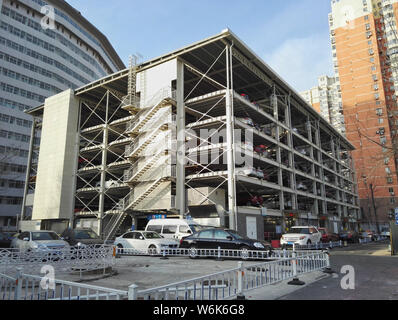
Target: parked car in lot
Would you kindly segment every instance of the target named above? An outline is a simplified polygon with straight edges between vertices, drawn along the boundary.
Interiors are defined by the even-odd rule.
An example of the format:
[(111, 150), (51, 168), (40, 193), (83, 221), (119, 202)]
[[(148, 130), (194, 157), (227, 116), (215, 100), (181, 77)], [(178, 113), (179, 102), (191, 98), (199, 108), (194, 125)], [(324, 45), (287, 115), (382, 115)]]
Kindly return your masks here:
[(346, 241), (350, 243), (358, 243), (359, 241), (360, 236), (359, 235), (356, 231), (343, 231), (339, 233), (339, 239), (342, 241)]
[(74, 246), (83, 247), (89, 245), (103, 245), (104, 241), (93, 231), (89, 228), (75, 228), (77, 229), (67, 228), (61, 235), (61, 236), (70, 246)]
[(199, 224), (192, 220), (178, 219), (154, 219), (149, 221), (144, 231), (152, 231), (156, 232), (165, 238), (169, 238), (180, 239), (186, 236), (188, 236), (202, 229), (203, 227), (199, 225)]
[(259, 251), (268, 250), (272, 250), (271, 244), (267, 242), (250, 239), (248, 237), (242, 236), (235, 231), (227, 229), (221, 228), (209, 228), (201, 231), (190, 236), (183, 238), (180, 242), (180, 248), (201, 249), (218, 249), (219, 246), (221, 249), (240, 250), (254, 250)]
[(0, 248), (10, 248), (11, 243), (13, 238), (15, 234), (15, 232), (0, 232)]
[(340, 240), (339, 236), (338, 234), (329, 232), (328, 229), (324, 228), (318, 228), (322, 236), (322, 237), (321, 241), (324, 242), (331, 242), (329, 241), (335, 242)]
[(284, 247), (290, 246), (294, 244), (297, 245), (308, 245), (318, 243), (322, 240), (322, 235), (318, 229), (314, 226), (295, 226), (290, 229), (288, 233), (282, 235), (280, 242), (283, 248)]
[(369, 239), (371, 241), (375, 241), (376, 239), (376, 235), (373, 231), (369, 230), (362, 232), (359, 236), (359, 238), (364, 239)]
[(164, 238), (156, 232), (150, 231), (132, 231), (126, 233), (119, 237), (115, 239), (114, 245), (120, 249), (133, 249), (148, 253), (149, 254), (160, 254), (162, 249), (174, 249), (178, 248), (179, 244), (178, 240)]
[(22, 252), (31, 252), (31, 251), (47, 253), (56, 252), (70, 247), (69, 244), (60, 238), (59, 235), (52, 231), (27, 231), (21, 233), (11, 241), (11, 248), (19, 249)]

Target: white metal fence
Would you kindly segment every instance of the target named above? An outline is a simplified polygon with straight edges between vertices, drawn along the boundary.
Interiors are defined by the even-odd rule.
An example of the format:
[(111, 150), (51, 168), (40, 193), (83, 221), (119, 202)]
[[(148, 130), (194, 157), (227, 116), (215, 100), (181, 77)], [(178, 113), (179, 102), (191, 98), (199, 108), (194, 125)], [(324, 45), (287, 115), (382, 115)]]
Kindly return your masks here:
[(68, 281), (53, 279), (37, 276), (24, 274), (18, 271), (15, 278), (0, 273), (0, 300), (116, 300), (127, 299), (128, 293), (127, 291), (117, 290)]
[[(221, 260), (226, 259), (249, 260), (272, 260), (286, 258), (292, 258), (293, 252), (292, 250), (252, 250), (242, 249), (238, 250), (228, 249), (222, 249), (219, 247), (216, 249), (180, 248), (170, 249), (162, 249), (140, 250), (129, 248), (116, 248), (116, 257), (125, 256), (148, 256), (148, 255), (165, 258), (172, 257), (188, 257), (193, 259), (200, 258), (213, 258)], [(296, 251), (296, 255), (304, 255), (310, 253), (318, 253), (318, 250), (310, 250), (310, 248), (304, 248), (309, 251)]]
[(320, 251), (313, 252), (307, 251), (284, 251), (285, 256), (272, 261), (258, 263), (249, 265), (245, 265), (240, 261), (237, 268), (232, 269), (201, 277), (146, 290), (141, 290), (134, 284), (129, 287), (127, 291), (113, 289), (72, 282), (25, 274), (18, 270), (15, 277), (0, 273), (0, 300), (134, 300), (221, 300), (230, 299), (243, 294), (244, 292), (293, 278), (305, 273), (321, 270), (330, 266), (328, 253)]
[(33, 274), (38, 274), (44, 265), (51, 265), (55, 270), (70, 271), (82, 270), (86, 271), (109, 268), (114, 265), (114, 247), (111, 245), (103, 245), (99, 246), (71, 247), (54, 250), (40, 250), (22, 251), (18, 249), (0, 249), (0, 273), (7, 274), (13, 274), (18, 268), (23, 272)]
[(245, 265), (240, 261), (237, 268), (224, 271), (210, 275), (184, 281), (146, 290), (140, 290), (135, 286), (131, 286), (129, 292), (130, 299), (137, 300), (218, 300), (232, 299), (237, 296), (242, 295), (247, 291), (255, 289), (286, 280), (295, 278), (302, 274), (324, 269), (330, 266), (328, 254), (320, 251), (316, 252), (310, 252), (292, 252), (292, 258), (284, 258), (272, 261), (249, 265)]

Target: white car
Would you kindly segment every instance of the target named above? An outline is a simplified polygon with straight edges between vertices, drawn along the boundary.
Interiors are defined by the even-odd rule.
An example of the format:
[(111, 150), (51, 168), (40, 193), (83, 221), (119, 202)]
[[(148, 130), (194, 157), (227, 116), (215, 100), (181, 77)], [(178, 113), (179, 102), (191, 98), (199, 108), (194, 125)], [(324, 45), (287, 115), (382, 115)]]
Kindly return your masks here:
[(312, 226), (295, 226), (290, 229), (289, 233), (283, 234), (280, 242), (283, 248), (284, 247), (295, 244), (296, 245), (308, 245), (317, 243), (321, 242), (322, 235), (316, 227)]
[(22, 252), (37, 252), (46, 253), (59, 252), (70, 247), (68, 243), (60, 238), (59, 235), (52, 231), (27, 231), (21, 233), (11, 241), (11, 248), (18, 249)]
[(252, 127), (254, 127), (255, 126), (253, 121), (252, 119), (248, 117), (243, 117), (245, 118), (239, 118), (237, 119), (244, 123)]
[[(105, 181), (105, 188), (108, 189), (114, 187), (118, 187), (116, 186), (121, 185), (115, 180), (107, 180), (109, 181)], [(102, 187), (101, 186), (101, 181), (100, 181), (96, 183), (96, 188)]]
[(239, 175), (243, 175), (253, 177), (259, 177), (259, 173), (257, 169), (253, 167), (245, 167), (241, 168), (236, 168), (236, 173)]
[(297, 190), (306, 191), (308, 191), (307, 185), (306, 187), (302, 182), (301, 184), (301, 182), (297, 184)]
[(248, 141), (245, 141), (244, 144), (243, 143), (245, 149), (251, 152), (255, 151), (254, 150), (254, 147), (252, 143)]
[(153, 254), (161, 254), (161, 249), (175, 249), (179, 247), (179, 243), (177, 240), (164, 238), (156, 232), (150, 231), (132, 231), (126, 233), (119, 237), (115, 239), (114, 245), (121, 250), (124, 249), (134, 249), (140, 251), (144, 253)]

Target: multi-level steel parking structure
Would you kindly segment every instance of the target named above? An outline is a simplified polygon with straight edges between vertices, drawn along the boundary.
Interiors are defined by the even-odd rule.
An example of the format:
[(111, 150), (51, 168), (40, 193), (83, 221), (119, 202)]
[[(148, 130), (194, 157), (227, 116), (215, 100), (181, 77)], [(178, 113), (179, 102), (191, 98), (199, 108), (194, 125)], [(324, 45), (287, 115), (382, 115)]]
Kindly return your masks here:
[(30, 111), (31, 116), (42, 118), (43, 126), (33, 213), (33, 220), (74, 221), (75, 225), (90, 225), (105, 237), (112, 237), (133, 224), (141, 229), (149, 218), (164, 216), (192, 217), (204, 224), (222, 224), (255, 238), (274, 237), (291, 224), (309, 224), (325, 226), (338, 231), (341, 226), (352, 227), (360, 219), (356, 186), (350, 153), (353, 149), (352, 145), (341, 135), (250, 49), (228, 29), (222, 33), (147, 62), (138, 64), (132, 61), (130, 68), (101, 79), (74, 91), (67, 91), (47, 99), (44, 105)]

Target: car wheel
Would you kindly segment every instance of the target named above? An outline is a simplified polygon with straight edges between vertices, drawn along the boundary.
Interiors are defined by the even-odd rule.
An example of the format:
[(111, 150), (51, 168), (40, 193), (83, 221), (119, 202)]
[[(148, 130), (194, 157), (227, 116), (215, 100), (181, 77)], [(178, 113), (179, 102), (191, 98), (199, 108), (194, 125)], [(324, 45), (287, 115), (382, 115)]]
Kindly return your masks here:
[(308, 240), (307, 243), (307, 245), (311, 245), (312, 244), (311, 240)]
[(243, 260), (247, 260), (249, 257), (249, 252), (250, 248), (246, 246), (243, 246), (240, 248), (241, 252), (241, 257)]
[(189, 257), (192, 259), (197, 259), (198, 257), (197, 247), (195, 245), (191, 245), (189, 248)]
[(148, 249), (148, 254), (152, 256), (156, 255), (157, 253), (157, 249), (155, 245), (150, 245)]
[(124, 249), (123, 245), (119, 244), (117, 246), (118, 252), (119, 254), (123, 254), (124, 252), (123, 247)]

